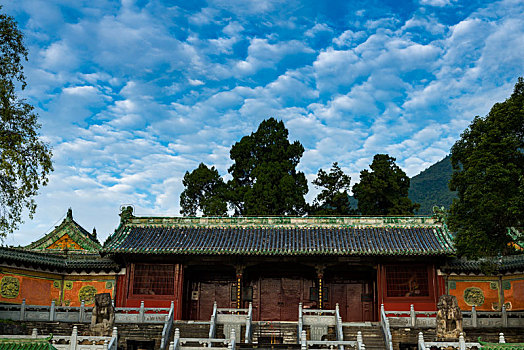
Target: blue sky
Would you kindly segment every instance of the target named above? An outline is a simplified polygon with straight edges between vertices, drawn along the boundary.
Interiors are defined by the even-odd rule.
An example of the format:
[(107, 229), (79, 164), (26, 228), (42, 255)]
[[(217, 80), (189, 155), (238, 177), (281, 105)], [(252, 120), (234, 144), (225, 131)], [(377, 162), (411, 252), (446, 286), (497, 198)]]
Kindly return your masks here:
[[(271, 116), (284, 120), (292, 140), (300, 140), (306, 150), (299, 166), (311, 182), (320, 167), (326, 169), (336, 160), (354, 181), (376, 153), (389, 153), (411, 177), (445, 156), (475, 115), (485, 115), (493, 104), (508, 98), (518, 77), (524, 74), (524, 2), (510, 0), (497, 2), (446, 0), (382, 1), (226, 0), (192, 1), (21, 0), (0, 2), (5, 12), (15, 17), (24, 33), (30, 54), (26, 69), (28, 86), (22, 95), (39, 110), (42, 137), (53, 147), (55, 171), (37, 199), (37, 214), (4, 242), (11, 245), (26, 244), (42, 236), (64, 217), (68, 207), (72, 207), (75, 219), (89, 231), (95, 226), (102, 240), (117, 227), (120, 204), (133, 204), (138, 215), (179, 215), (179, 198), (184, 173), (202, 162), (216, 166), (222, 175), (228, 175), (230, 145), (255, 130), (262, 120)], [(316, 191), (310, 183), (309, 201)]]

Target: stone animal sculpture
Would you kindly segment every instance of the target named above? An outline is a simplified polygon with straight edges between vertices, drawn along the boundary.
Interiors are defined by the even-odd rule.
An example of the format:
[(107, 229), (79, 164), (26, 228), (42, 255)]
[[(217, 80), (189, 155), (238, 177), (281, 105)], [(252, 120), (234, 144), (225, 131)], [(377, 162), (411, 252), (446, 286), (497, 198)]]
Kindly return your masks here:
[(97, 336), (110, 336), (113, 328), (114, 320), (114, 310), (111, 299), (111, 295), (108, 293), (101, 293), (95, 295), (95, 306), (93, 307), (91, 323), (90, 328), (92, 335)]
[(441, 340), (458, 339), (460, 334), (463, 333), (462, 314), (455, 296), (449, 295), (442, 295), (439, 299), (437, 306), (438, 309), (436, 318), (437, 324), (437, 330), (436, 334), (438, 339)]

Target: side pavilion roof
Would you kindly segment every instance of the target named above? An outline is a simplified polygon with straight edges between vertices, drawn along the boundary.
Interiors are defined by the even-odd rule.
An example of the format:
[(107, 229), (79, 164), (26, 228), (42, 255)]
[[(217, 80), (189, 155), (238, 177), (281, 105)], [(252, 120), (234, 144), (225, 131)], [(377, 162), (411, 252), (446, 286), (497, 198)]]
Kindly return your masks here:
[(242, 217), (208, 217), (198, 218), (176, 217), (136, 217), (127, 214), (123, 219), (120, 226), (104, 245), (103, 252), (110, 253), (196, 255), (255, 255), (280, 256), (291, 255), (386, 256), (407, 255), (416, 256), (449, 255), (454, 253), (452, 238), (446, 227), (429, 217)]

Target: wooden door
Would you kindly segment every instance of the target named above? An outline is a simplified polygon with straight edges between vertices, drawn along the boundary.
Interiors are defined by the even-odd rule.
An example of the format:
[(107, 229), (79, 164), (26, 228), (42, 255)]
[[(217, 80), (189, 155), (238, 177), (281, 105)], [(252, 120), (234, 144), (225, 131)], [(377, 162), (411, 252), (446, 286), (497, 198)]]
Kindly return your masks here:
[(281, 314), (280, 310), (282, 301), (281, 284), (281, 279), (273, 278), (262, 278), (260, 282), (260, 320), (266, 320), (264, 321), (275, 320), (280, 320)]
[(361, 304), (362, 302), (362, 321), (374, 321), (375, 310), (374, 309), (375, 302), (374, 297), (373, 283), (370, 281), (368, 282), (364, 282), (362, 285)]
[(339, 306), (340, 316), (344, 322), (347, 321), (347, 303), (346, 284), (329, 284), (330, 292), (330, 298), (329, 296), (330, 304), (330, 308), (335, 308), (335, 306), (338, 302)]
[(191, 319), (202, 320), (210, 320), (215, 300), (219, 308), (229, 308), (230, 306), (231, 291), (232, 283), (225, 281), (217, 281), (215, 282), (200, 282), (198, 297), (198, 313), (197, 317)]
[(297, 279), (283, 278), (281, 281), (282, 283), (281, 314), (280, 320), (285, 321), (298, 321), (298, 306), (301, 300), (302, 281)]
[(346, 284), (346, 315), (347, 317), (346, 322), (355, 322), (362, 321), (362, 306), (361, 301), (362, 285), (359, 283), (353, 283), (351, 284)]

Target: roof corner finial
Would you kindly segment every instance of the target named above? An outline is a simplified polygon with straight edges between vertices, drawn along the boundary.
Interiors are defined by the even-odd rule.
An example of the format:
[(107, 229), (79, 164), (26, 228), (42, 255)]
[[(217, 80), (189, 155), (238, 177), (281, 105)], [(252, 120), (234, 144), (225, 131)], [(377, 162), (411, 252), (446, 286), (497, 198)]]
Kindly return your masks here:
[(97, 236), (96, 228), (94, 226), (92, 233), (92, 235), (95, 239)]
[(121, 225), (129, 219), (133, 217), (133, 207), (129, 205), (130, 206), (122, 206), (121, 209), (121, 213), (119, 214), (121, 218)]
[(72, 208), (69, 208), (67, 212), (67, 214), (66, 218), (69, 220), (73, 220)]

